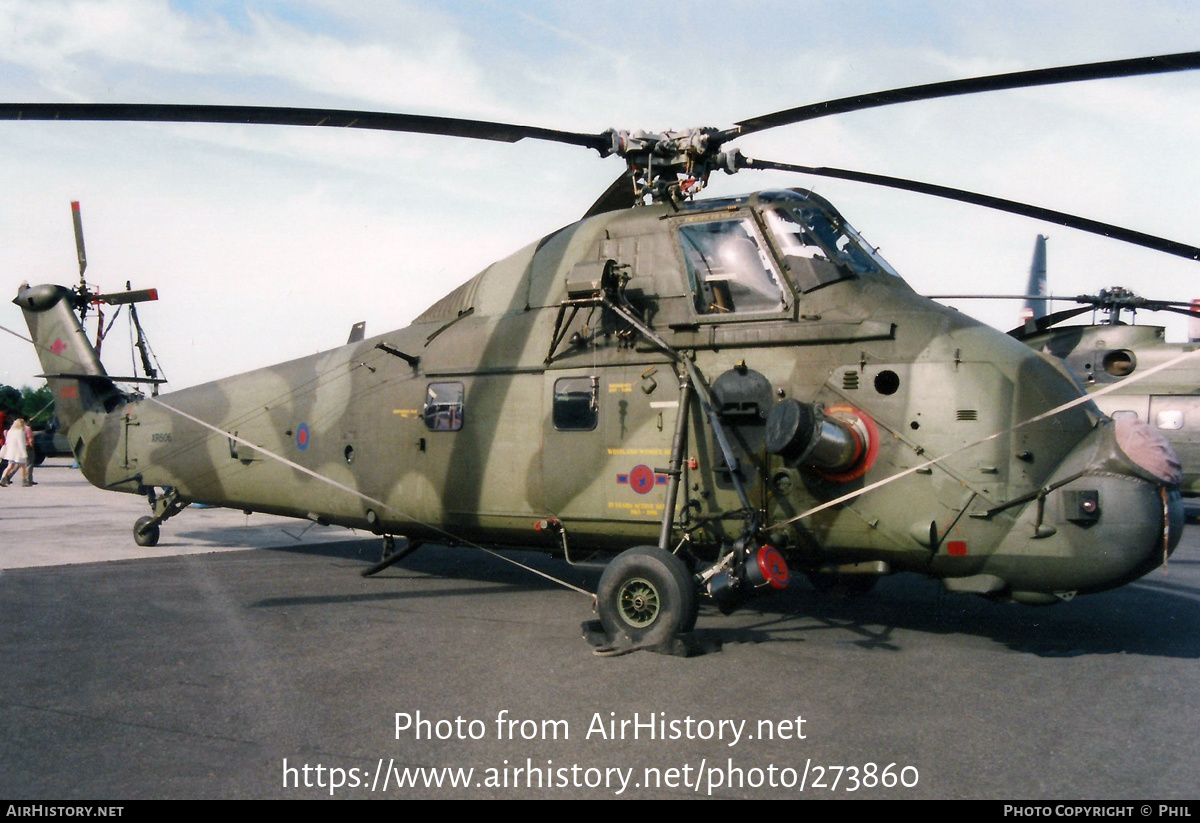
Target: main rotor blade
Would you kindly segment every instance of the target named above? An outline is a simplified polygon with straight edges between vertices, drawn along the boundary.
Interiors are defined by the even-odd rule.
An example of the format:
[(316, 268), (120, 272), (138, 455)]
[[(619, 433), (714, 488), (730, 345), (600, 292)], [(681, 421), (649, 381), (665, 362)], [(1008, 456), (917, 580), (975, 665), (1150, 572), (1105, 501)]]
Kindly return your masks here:
[(1093, 80), (1173, 72), (1200, 68), (1200, 51), (1024, 71), (933, 83), (864, 94), (792, 108), (738, 122), (736, 127), (720, 134), (720, 143), (733, 137), (783, 125), (834, 115), (894, 104), (984, 92)]
[(1079, 315), (1095, 309), (1091, 306), (1084, 306), (1076, 308), (1064, 310), (1045, 316), (1034, 321), (1032, 330), (1024, 325), (1008, 331), (1007, 334), (1018, 340), (1023, 340), (1027, 337), (1046, 331), (1055, 325)]
[(929, 294), (924, 297), (937, 300), (960, 299), (1016, 300), (1055, 302), (1072, 302), (1086, 304), (1090, 307), (1105, 309), (1113, 307), (1131, 311), (1174, 311), (1193, 316), (1200, 316), (1200, 311), (1189, 301), (1165, 301), (1141, 298), (1135, 298), (1131, 300), (1107, 300), (1104, 294), (1098, 295), (1023, 295), (977, 294)]
[(1195, 319), (1200, 316), (1200, 312), (1194, 309), (1183, 308), (1179, 305), (1156, 303), (1152, 305), (1148, 304), (1143, 310), (1172, 312)]
[(1043, 295), (997, 295), (975, 294), (929, 294), (924, 296), (930, 299), (985, 299), (1008, 300), (1031, 300), (1052, 301), (1056, 300), (1063, 301), (1075, 301), (1075, 297), (1059, 297)]
[(765, 170), (779, 170), (854, 181), (920, 193), (1008, 212), (1092, 233), (1193, 260), (1200, 260), (1200, 248), (1114, 225), (1053, 210), (988, 195), (923, 182), (830, 167), (812, 167), (743, 158), (738, 167)]
[(569, 132), (537, 127), (469, 119), (410, 114), (310, 108), (184, 104), (104, 104), (62, 103), (50, 104), (28, 103), (24, 104), (0, 103), (0, 119), (145, 122), (185, 122), (340, 127), (452, 136), (512, 143), (527, 138), (558, 142), (592, 148), (604, 155), (612, 152), (612, 139), (610, 135)]
[(77, 258), (79, 265), (81, 279), (87, 266), (81, 219), (80, 203), (72, 200), (71, 204), (75, 238), (77, 249)]

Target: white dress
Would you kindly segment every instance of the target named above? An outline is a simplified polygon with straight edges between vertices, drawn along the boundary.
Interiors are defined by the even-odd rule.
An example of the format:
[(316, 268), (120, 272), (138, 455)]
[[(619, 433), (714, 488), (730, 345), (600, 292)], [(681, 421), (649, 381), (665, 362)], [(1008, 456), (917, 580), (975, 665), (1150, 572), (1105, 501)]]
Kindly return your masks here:
[(24, 428), (18, 428), (14, 425), (7, 432), (4, 446), (0, 451), (0, 459), (4, 459), (16, 464), (28, 464), (28, 454)]

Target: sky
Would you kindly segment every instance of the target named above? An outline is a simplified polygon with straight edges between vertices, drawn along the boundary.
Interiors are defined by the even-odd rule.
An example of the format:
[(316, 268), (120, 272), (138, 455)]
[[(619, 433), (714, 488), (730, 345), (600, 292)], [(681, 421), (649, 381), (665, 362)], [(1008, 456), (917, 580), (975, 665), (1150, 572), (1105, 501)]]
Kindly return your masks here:
[[(382, 110), (495, 120), (577, 131), (723, 127), (755, 115), (848, 95), (973, 76), (1200, 49), (1200, 2), (1142, 2), (730, 2), (707, 8), (692, 2), (627, 3), (454, 0), (443, 2), (167, 2), (163, 0), (0, 0), (0, 99), (9, 102), (122, 102), (248, 104)], [(404, 134), (297, 127), (0, 121), (0, 383), (35, 387), (39, 370), (31, 346), (5, 331), (27, 332), (19, 310), (9, 302), (21, 281), (78, 283), (69, 202), (81, 200), (90, 283), (106, 290), (157, 287), (161, 300), (139, 309), (149, 340), (173, 389), (339, 346), (357, 320), (373, 335), (403, 326), (445, 293), (490, 263), (579, 218), (621, 170), (621, 161), (582, 148), (530, 140), (509, 144)], [(748, 156), (798, 164), (838, 166), (985, 192), (1200, 245), (1200, 71), (951, 98), (847, 114), (749, 135), (735, 144)], [(1022, 293), (1038, 233), (1048, 235), (1050, 285), (1055, 294), (1092, 293), (1118, 284), (1155, 299), (1200, 298), (1200, 264), (1057, 226), (919, 195), (797, 175), (746, 171), (713, 177), (710, 196), (789, 186), (812, 187), (829, 199), (920, 293)], [(1015, 326), (1020, 304), (974, 301), (955, 304), (1001, 329)], [(125, 325), (118, 321), (105, 344), (104, 361), (113, 375), (132, 369)], [(1182, 339), (1185, 319), (1138, 315)]]

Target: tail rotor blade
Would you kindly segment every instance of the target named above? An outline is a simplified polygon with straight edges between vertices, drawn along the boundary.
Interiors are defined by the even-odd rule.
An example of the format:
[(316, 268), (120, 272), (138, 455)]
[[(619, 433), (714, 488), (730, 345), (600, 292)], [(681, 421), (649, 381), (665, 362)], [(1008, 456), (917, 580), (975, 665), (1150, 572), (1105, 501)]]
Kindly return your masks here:
[(96, 295), (95, 300), (113, 305), (117, 305), (137, 303), (141, 302), (154, 301), (158, 299), (157, 289), (143, 289), (141, 290), (129, 290), (120, 292)]

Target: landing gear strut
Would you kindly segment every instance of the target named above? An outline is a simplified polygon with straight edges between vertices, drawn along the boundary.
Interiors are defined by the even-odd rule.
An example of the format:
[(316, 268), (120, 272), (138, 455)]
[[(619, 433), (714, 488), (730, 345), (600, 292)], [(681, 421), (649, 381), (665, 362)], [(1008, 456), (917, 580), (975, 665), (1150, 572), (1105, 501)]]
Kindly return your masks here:
[[(789, 577), (786, 564), (778, 550), (759, 541), (761, 511), (752, 504), (741, 479), (739, 462), (727, 439), (716, 396), (689, 357), (657, 336), (623, 294), (627, 279), (609, 260), (599, 278), (590, 283), (595, 290), (590, 300), (613, 312), (649, 343), (666, 353), (673, 361), (680, 392), (668, 468), (653, 470), (668, 479), (658, 546), (632, 548), (617, 556), (601, 576), (596, 598), (600, 627), (593, 621), (584, 624), (585, 637), (596, 646), (607, 642), (606, 654), (644, 648), (685, 655), (695, 652), (694, 628), (701, 589), (715, 600), (723, 611), (731, 611), (757, 589), (786, 587)], [(702, 407), (746, 517), (742, 534), (713, 565), (694, 578), (683, 561), (668, 551), (675, 528), (676, 507), (683, 474), (690, 406), (693, 395)]]
[(366, 569), (360, 574), (364, 577), (372, 576), (398, 562), (413, 553), (422, 545), (422, 541), (408, 541), (404, 547), (397, 551), (395, 547), (395, 538), (391, 535), (385, 535), (383, 539), (382, 553), (381, 560)]

